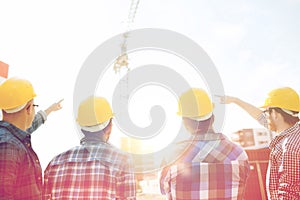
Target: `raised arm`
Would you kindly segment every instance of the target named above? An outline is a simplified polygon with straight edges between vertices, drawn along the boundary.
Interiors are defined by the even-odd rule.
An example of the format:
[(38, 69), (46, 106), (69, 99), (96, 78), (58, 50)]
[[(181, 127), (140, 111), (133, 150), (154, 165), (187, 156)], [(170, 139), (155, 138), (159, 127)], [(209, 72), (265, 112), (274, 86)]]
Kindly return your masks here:
[(54, 103), (45, 110), (41, 110), (36, 114), (34, 119), (32, 123), (30, 128), (27, 129), (27, 132), (32, 133), (38, 129), (47, 119), (48, 115), (52, 112), (59, 110), (62, 108), (61, 103), (63, 100), (63, 99), (59, 101), (55, 103)]
[(257, 120), (262, 113), (263, 111), (257, 107), (240, 99), (236, 97), (228, 96), (216, 96), (220, 98), (220, 103), (227, 104), (233, 103), (237, 105), (247, 112), (248, 114), (256, 120)]
[(61, 103), (63, 100), (62, 98), (61, 100), (55, 103), (54, 103), (50, 106), (43, 112), (45, 112), (47, 116), (52, 112), (59, 110), (62, 108)]

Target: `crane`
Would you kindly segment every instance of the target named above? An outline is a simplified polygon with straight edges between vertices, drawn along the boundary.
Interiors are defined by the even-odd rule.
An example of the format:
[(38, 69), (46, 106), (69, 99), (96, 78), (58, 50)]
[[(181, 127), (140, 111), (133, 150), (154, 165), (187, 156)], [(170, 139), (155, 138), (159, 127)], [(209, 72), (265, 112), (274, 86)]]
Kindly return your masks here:
[(127, 50), (127, 39), (129, 36), (128, 34), (131, 28), (131, 26), (134, 22), (138, 7), (140, 0), (131, 0), (131, 3), (127, 19), (127, 29), (125, 33), (123, 35), (123, 42), (121, 45), (121, 53), (116, 60), (114, 64), (114, 69), (115, 73), (120, 73), (121, 68), (125, 67), (127, 70), (128, 73), (129, 69), (128, 65), (129, 65)]

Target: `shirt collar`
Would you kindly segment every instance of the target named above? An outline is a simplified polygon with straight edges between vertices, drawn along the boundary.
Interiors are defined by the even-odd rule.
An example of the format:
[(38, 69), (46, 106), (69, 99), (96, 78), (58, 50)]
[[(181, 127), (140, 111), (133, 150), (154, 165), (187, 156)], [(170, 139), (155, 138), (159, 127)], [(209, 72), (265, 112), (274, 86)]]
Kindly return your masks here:
[(84, 138), (81, 139), (80, 144), (84, 145), (87, 144), (92, 144), (107, 143), (106, 138), (105, 140), (104, 132), (102, 131), (94, 132), (90, 132), (82, 130), (82, 131), (84, 134)]

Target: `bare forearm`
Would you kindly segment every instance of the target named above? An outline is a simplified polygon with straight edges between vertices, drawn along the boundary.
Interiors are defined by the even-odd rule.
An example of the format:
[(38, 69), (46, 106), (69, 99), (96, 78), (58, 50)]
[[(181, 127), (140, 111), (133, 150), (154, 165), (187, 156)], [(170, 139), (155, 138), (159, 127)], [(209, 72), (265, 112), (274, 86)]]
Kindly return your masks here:
[(240, 107), (244, 110), (252, 117), (253, 117), (256, 121), (261, 114), (262, 112), (262, 110), (261, 110), (257, 107), (251, 104), (241, 100), (241, 99), (234, 97), (232, 99), (232, 103), (234, 103)]
[(61, 103), (63, 100), (62, 98), (61, 100), (56, 103), (55, 103), (50, 106), (45, 110), (43, 111), (45, 112), (47, 116), (52, 112), (59, 110), (62, 108)]

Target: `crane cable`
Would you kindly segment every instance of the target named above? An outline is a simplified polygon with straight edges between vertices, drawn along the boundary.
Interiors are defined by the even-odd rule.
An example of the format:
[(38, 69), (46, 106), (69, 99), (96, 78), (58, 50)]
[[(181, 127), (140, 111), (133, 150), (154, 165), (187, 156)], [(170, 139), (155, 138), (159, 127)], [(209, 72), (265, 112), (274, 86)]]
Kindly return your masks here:
[(129, 69), (128, 64), (127, 46), (127, 42), (128, 34), (131, 28), (131, 26), (134, 22), (137, 11), (139, 4), (140, 0), (131, 0), (131, 3), (128, 15), (127, 22), (127, 29), (125, 33), (123, 35), (123, 42), (121, 45), (121, 53), (119, 57), (117, 58), (115, 63), (114, 66), (115, 73), (120, 72), (120, 70), (122, 67), (126, 67), (128, 71)]
[(129, 11), (127, 25), (128, 25), (127, 27), (129, 31), (130, 29), (130, 27), (129, 27), (134, 21), (137, 11), (140, 0), (132, 0), (131, 3), (130, 9)]

